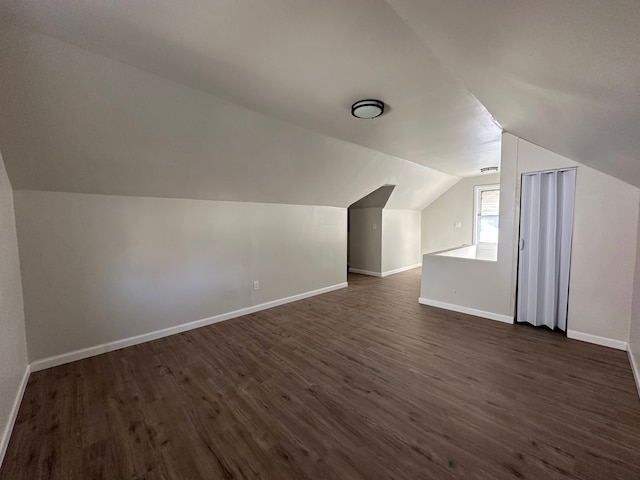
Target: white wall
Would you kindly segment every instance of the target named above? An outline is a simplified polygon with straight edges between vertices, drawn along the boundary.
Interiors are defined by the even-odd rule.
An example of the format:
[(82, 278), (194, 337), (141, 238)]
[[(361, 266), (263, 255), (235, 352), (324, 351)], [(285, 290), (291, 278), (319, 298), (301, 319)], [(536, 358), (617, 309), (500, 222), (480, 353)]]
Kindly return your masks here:
[(567, 330), (628, 343), (634, 278), (638, 209), (640, 190), (620, 180), (544, 149), (521, 139), (518, 146), (518, 173), (577, 166), (575, 210), (571, 262), (569, 305)]
[(382, 270), (382, 208), (364, 208), (362, 209), (350, 209), (349, 255), (350, 267), (352, 269), (364, 271), (372, 273), (381, 274)]
[(14, 212), (13, 194), (11, 186), (5, 170), (4, 163), (0, 155), (0, 465), (9, 439), (10, 429), (13, 423), (13, 415), (17, 413), (14, 407), (17, 398), (21, 397), (22, 382), (27, 368), (27, 354), (20, 269)]
[(389, 272), (406, 267), (415, 265), (421, 263), (420, 239), (421, 229), (421, 212), (417, 210), (403, 210), (383, 209), (382, 214), (382, 273)]
[(639, 211), (637, 236), (635, 268), (633, 288), (633, 295), (632, 312), (630, 321), (629, 342), (629, 355), (635, 377), (637, 387), (640, 395), (640, 213)]
[(500, 231), (497, 263), (424, 255), (421, 298), (457, 305), (512, 317), (514, 312), (517, 262), (516, 247), (517, 243), (520, 179), (522, 173), (548, 169), (578, 166), (570, 286), (568, 325), (571, 336), (580, 335), (589, 339), (623, 347), (629, 338), (635, 263), (638, 209), (640, 191), (631, 185), (505, 133), (502, 139)]
[[(472, 244), (473, 240), (474, 204), (474, 187), (480, 185), (500, 184), (500, 173), (494, 173), (480, 176), (470, 177), (462, 179), (422, 211), (422, 253), (430, 253), (456, 247), (465, 244)], [(461, 223), (460, 228), (455, 227), (456, 222)]]
[(512, 270), (514, 262), (515, 247), (514, 236), (517, 232), (514, 219), (515, 213), (515, 194), (517, 155), (517, 137), (504, 133), (502, 140), (502, 150), (500, 180), (501, 190), (499, 239), (497, 261), (474, 260), (427, 254), (423, 256), (422, 276), (420, 302), (442, 306), (455, 306), (473, 310), (479, 314), (506, 321), (513, 318), (513, 288), (514, 276)]
[[(341, 208), (95, 195), (31, 191), (15, 191), (16, 213), (23, 277), (29, 360), (33, 361), (170, 327), (282, 298), (342, 283), (346, 281), (346, 209)], [(252, 280), (260, 280), (260, 291), (252, 291)]]

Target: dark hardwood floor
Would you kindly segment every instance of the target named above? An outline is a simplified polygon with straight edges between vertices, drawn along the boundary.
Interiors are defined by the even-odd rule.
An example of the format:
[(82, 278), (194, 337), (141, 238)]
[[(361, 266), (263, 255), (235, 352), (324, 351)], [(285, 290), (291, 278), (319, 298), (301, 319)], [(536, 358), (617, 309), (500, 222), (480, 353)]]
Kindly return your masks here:
[(196, 330), (32, 374), (0, 475), (0, 480), (73, 479), (503, 479), (640, 479), (640, 405), (626, 353), (570, 340), (556, 333), (522, 326), (513, 326), (418, 305), (420, 269), (381, 279), (350, 274), (349, 288)]

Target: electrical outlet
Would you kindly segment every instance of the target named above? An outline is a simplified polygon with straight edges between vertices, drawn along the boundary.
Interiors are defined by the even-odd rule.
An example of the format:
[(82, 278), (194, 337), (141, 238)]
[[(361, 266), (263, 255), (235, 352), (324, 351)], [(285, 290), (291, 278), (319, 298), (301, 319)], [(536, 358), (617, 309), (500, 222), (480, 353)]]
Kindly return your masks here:
[(259, 290), (260, 286), (259, 280), (254, 280), (253, 283), (253, 290), (255, 291)]
[(377, 230), (377, 224), (373, 224), (373, 226), (372, 224), (373, 230)]

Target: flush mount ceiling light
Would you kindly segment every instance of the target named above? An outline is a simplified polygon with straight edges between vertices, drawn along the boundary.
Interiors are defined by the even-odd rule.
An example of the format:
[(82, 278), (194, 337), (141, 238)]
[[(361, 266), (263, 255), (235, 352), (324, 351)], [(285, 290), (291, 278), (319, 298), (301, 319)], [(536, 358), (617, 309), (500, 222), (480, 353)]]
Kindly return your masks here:
[(382, 101), (374, 99), (366, 99), (353, 103), (351, 110), (352, 116), (363, 119), (372, 119), (377, 117), (381, 115), (384, 111), (384, 104)]
[(499, 168), (496, 166), (492, 166), (490, 167), (485, 167), (480, 169), (481, 174), (482, 173), (493, 172), (497, 172)]

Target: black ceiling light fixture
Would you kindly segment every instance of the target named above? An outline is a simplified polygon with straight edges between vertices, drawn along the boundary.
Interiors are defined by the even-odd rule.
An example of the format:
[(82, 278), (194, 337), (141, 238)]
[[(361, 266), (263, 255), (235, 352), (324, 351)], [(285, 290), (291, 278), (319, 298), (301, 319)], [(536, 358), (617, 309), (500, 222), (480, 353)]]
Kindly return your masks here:
[(354, 103), (351, 108), (351, 112), (354, 117), (364, 119), (372, 119), (377, 117), (383, 114), (385, 105), (382, 101), (375, 99), (365, 99)]

